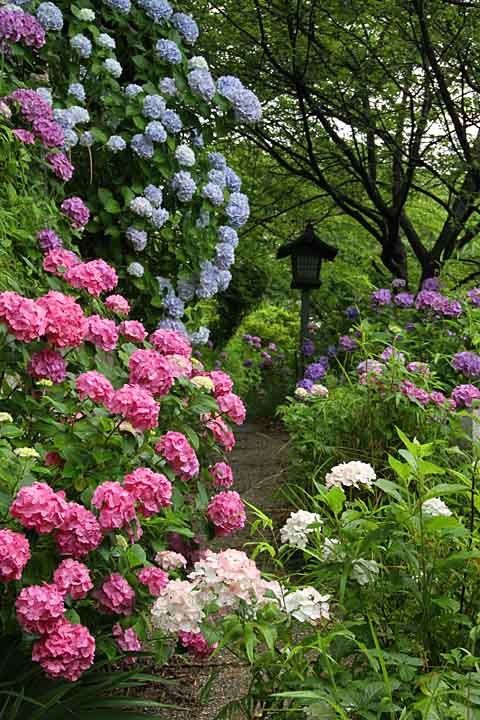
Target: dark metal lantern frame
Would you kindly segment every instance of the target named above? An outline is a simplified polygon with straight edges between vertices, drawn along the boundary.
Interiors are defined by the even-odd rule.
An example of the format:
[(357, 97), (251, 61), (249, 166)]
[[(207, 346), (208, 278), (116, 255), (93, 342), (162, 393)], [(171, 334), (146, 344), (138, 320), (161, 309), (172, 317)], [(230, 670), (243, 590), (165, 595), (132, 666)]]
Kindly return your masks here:
[(315, 233), (312, 222), (308, 222), (302, 235), (296, 240), (281, 246), (277, 252), (277, 259), (291, 257), (292, 273), (292, 288), (304, 290), (319, 288), (321, 284), (320, 274), (322, 259), (333, 261), (337, 254), (338, 250), (321, 240)]

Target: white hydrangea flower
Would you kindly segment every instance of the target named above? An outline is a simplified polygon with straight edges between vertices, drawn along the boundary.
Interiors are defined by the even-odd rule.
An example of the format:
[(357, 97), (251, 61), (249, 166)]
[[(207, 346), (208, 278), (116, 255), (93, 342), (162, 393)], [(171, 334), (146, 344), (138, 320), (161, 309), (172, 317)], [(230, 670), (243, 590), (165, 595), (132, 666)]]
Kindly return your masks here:
[(452, 512), (449, 508), (441, 499), (437, 497), (432, 498), (427, 500), (422, 504), (422, 514), (433, 517), (438, 516), (443, 516), (447, 517), (452, 516)]
[(284, 606), (287, 613), (291, 615), (300, 622), (307, 622), (314, 625), (322, 619), (330, 620), (329, 609), (329, 603), (330, 595), (321, 595), (314, 587), (306, 587), (287, 594), (284, 600)]
[(196, 160), (194, 151), (186, 144), (180, 144), (176, 149), (175, 154), (175, 158), (180, 165), (187, 167), (191, 167), (195, 164)]
[(200, 632), (200, 624), (205, 617), (200, 597), (194, 585), (187, 581), (171, 580), (154, 603), (151, 612), (153, 626), (167, 634), (176, 635), (180, 632)]
[(313, 524), (322, 522), (320, 515), (304, 510), (291, 513), (285, 524), (280, 531), (282, 543), (287, 543), (294, 547), (302, 549), (306, 547), (308, 540), (308, 534), (314, 532), (315, 528), (311, 527)]
[(312, 395), (324, 398), (328, 397), (329, 393), (328, 389), (323, 385), (319, 383), (312, 385), (311, 391), (310, 391)]
[(322, 555), (322, 559), (327, 562), (343, 561), (346, 556), (345, 550), (342, 548), (339, 540), (335, 538), (325, 538), (323, 546)]
[(294, 394), (297, 399), (302, 400), (303, 400), (308, 397), (309, 393), (306, 389), (301, 387), (297, 387), (295, 390)]
[(209, 70), (209, 66), (207, 60), (202, 56), (195, 56), (190, 58), (188, 62), (188, 67), (189, 71), (196, 70)]
[(115, 40), (111, 36), (106, 33), (100, 33), (96, 40), (97, 43), (100, 47), (108, 49), (116, 49), (116, 44)]
[(330, 472), (326, 474), (325, 481), (326, 487), (329, 488), (334, 486), (341, 487), (341, 486), (357, 488), (362, 485), (370, 487), (376, 479), (376, 472), (370, 464), (359, 461), (351, 461), (346, 463), (342, 463), (333, 467)]
[(132, 262), (127, 268), (127, 272), (129, 275), (133, 277), (140, 278), (144, 275), (144, 267), (138, 262)]
[(95, 13), (91, 9), (85, 8), (81, 8), (78, 14), (79, 19), (86, 22), (93, 22), (95, 19)]
[(380, 566), (373, 560), (359, 559), (354, 562), (352, 567), (351, 578), (361, 585), (366, 585), (373, 581), (380, 572)]

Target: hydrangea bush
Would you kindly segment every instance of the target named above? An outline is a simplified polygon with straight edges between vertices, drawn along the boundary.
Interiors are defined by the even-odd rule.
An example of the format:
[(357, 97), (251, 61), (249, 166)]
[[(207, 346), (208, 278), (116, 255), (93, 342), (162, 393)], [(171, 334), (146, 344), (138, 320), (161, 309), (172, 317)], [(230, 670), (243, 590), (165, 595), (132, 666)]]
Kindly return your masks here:
[(239, 124), (259, 122), (261, 115), (260, 101), (233, 76), (212, 77), (206, 60), (194, 53), (199, 29), (194, 19), (164, 0), (125, 2), (38, 2), (34, 0), (1, 8), (0, 37), (7, 69), (4, 93), (15, 137), (67, 187), (64, 193), (85, 197), (89, 217), (74, 205), (69, 210), (74, 229), (86, 231), (78, 237), (82, 254), (114, 258), (120, 269), (121, 283), (135, 287), (142, 310), (151, 303), (150, 312), (161, 317), (163, 326), (179, 330), (187, 319), (195, 341), (206, 341), (205, 333), (197, 337), (195, 302), (212, 297), (229, 286), (239, 230), (249, 218), (249, 204), (240, 179), (224, 157), (210, 147), (215, 137)]

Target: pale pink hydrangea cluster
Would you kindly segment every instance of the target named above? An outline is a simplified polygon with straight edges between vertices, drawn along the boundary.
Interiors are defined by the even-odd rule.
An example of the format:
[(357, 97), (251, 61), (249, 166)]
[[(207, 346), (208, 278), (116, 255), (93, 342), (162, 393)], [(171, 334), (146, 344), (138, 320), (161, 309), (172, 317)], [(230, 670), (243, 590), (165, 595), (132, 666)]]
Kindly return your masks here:
[(138, 385), (126, 384), (116, 391), (108, 404), (108, 408), (110, 412), (120, 415), (136, 429), (142, 431), (151, 430), (158, 426), (158, 418), (160, 407), (149, 391)]
[(155, 444), (155, 451), (159, 454), (169, 463), (176, 474), (183, 480), (189, 480), (197, 475), (199, 471), (199, 462), (195, 452), (184, 435), (181, 432), (169, 431)]
[(118, 341), (118, 330), (115, 322), (98, 315), (90, 315), (87, 320), (87, 331), (85, 339), (101, 349), (108, 352), (112, 351), (116, 348)]
[(119, 315), (126, 316), (130, 313), (130, 305), (127, 299), (121, 295), (117, 294), (109, 295), (105, 300), (105, 305), (107, 309)]
[(101, 529), (107, 531), (126, 527), (136, 519), (134, 500), (128, 491), (122, 487), (120, 483), (112, 481), (106, 481), (96, 488), (92, 497), (92, 504), (98, 511), (98, 519)]
[(218, 536), (225, 536), (231, 534), (244, 527), (246, 520), (245, 506), (239, 494), (235, 491), (227, 491), (216, 494), (210, 501), (207, 511), (207, 516), (215, 527), (215, 531)]
[(180, 377), (185, 377), (189, 378), (192, 373), (192, 364), (191, 359), (183, 355), (174, 354), (165, 356), (169, 363), (172, 376), (174, 379)]
[(209, 470), (214, 479), (215, 486), (220, 487), (227, 489), (231, 487), (234, 482), (234, 478), (233, 471), (230, 465), (224, 462), (218, 462), (209, 468)]
[(200, 632), (200, 625), (204, 618), (203, 603), (199, 592), (193, 584), (184, 580), (171, 580), (154, 603), (151, 612), (153, 626), (167, 634), (177, 636), (181, 631), (188, 632)]
[(101, 373), (97, 371), (89, 371), (79, 375), (76, 380), (76, 388), (82, 401), (87, 398), (96, 403), (107, 405), (113, 397), (114, 391), (113, 387), (109, 380)]
[(157, 329), (150, 337), (150, 341), (156, 350), (165, 355), (179, 355), (189, 358), (192, 353), (192, 348), (186, 337), (177, 331), (165, 329)]
[(112, 634), (115, 639), (118, 646), (123, 652), (140, 652), (142, 649), (142, 644), (137, 634), (133, 628), (123, 629), (119, 623), (116, 623), (112, 629)]
[(371, 487), (376, 478), (376, 472), (370, 464), (359, 461), (351, 461), (346, 463), (341, 463), (333, 467), (325, 477), (325, 483), (327, 488), (338, 486), (358, 488), (362, 486), (367, 487)]
[(64, 596), (69, 595), (72, 599), (77, 600), (85, 598), (93, 587), (89, 569), (82, 563), (69, 558), (62, 561), (55, 571), (53, 576), (54, 584), (60, 593)]
[(7, 582), (21, 579), (23, 571), (31, 556), (30, 547), (28, 540), (23, 534), (7, 529), (0, 529), (0, 582)]
[(168, 550), (157, 552), (155, 557), (155, 561), (159, 566), (161, 568), (167, 572), (173, 570), (186, 568), (187, 564), (187, 560), (182, 554)]
[(129, 383), (143, 386), (154, 395), (162, 396), (168, 394), (173, 384), (173, 377), (171, 365), (167, 358), (158, 353), (156, 350), (148, 350), (140, 349), (134, 351), (129, 359)]
[(98, 298), (102, 293), (111, 291), (118, 285), (118, 277), (116, 271), (102, 259), (90, 260), (92, 261), (78, 263), (69, 268), (65, 273), (64, 279), (68, 284), (77, 289), (83, 289), (91, 295)]
[(154, 597), (158, 597), (168, 584), (169, 582), (169, 578), (166, 572), (157, 567), (146, 567), (137, 572), (137, 576), (141, 584), (146, 586), (150, 594)]
[(62, 382), (66, 377), (66, 372), (67, 368), (66, 363), (63, 357), (59, 352), (47, 348), (38, 352), (33, 353), (28, 364), (27, 369), (28, 374), (35, 379), (47, 379), (57, 384)]
[(95, 652), (95, 641), (87, 628), (79, 624), (74, 624), (66, 620), (56, 623), (53, 629), (34, 644), (32, 650), (32, 660), (39, 663), (48, 676), (55, 678), (63, 678), (74, 683), (93, 664)]
[(182, 646), (188, 650), (193, 656), (200, 659), (204, 659), (210, 657), (217, 647), (219, 643), (209, 644), (208, 642), (201, 632), (195, 633), (183, 631), (179, 633), (179, 640)]
[(108, 613), (127, 616), (132, 614), (135, 604), (135, 592), (123, 576), (115, 572), (106, 578), (98, 590), (94, 594), (102, 610)]
[(162, 508), (167, 507), (171, 504), (172, 490), (171, 482), (162, 474), (154, 472), (148, 468), (140, 467), (124, 477), (124, 487), (136, 502), (139, 512), (145, 517), (149, 517), (158, 512)]
[(122, 321), (118, 326), (118, 333), (124, 337), (127, 341), (139, 343), (144, 341), (148, 334), (141, 322), (132, 320)]

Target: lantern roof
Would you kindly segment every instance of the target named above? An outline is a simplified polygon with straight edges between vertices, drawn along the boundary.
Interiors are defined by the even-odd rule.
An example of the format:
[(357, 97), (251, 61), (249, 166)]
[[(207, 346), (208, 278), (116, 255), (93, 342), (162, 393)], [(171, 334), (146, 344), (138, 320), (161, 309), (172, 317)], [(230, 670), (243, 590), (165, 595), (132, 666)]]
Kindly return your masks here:
[(295, 240), (283, 245), (278, 249), (276, 257), (280, 259), (291, 256), (306, 255), (320, 257), (318, 258), (333, 261), (338, 253), (338, 249), (329, 245), (320, 239), (314, 231), (313, 222), (307, 222), (304, 230), (300, 236)]

